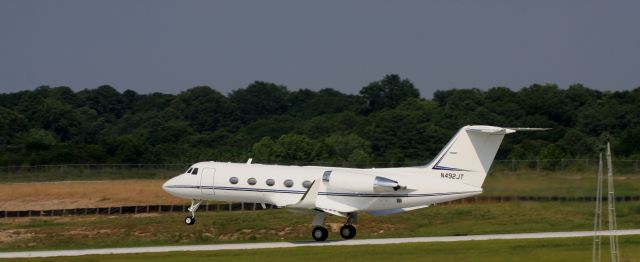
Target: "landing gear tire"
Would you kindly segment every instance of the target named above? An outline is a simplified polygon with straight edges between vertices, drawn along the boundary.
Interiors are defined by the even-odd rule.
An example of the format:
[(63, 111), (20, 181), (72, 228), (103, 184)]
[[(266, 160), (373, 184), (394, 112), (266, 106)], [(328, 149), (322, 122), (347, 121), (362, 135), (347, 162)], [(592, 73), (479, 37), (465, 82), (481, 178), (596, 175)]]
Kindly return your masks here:
[(356, 233), (356, 228), (352, 225), (350, 225), (346, 224), (348, 225), (343, 225), (340, 230), (340, 235), (345, 239), (351, 239), (355, 237)]
[(325, 228), (320, 226), (316, 226), (312, 231), (312, 237), (317, 241), (325, 241), (328, 237), (328, 230)]
[(190, 216), (186, 216), (184, 222), (185, 220), (185, 224), (189, 225), (193, 225), (196, 221), (195, 217)]

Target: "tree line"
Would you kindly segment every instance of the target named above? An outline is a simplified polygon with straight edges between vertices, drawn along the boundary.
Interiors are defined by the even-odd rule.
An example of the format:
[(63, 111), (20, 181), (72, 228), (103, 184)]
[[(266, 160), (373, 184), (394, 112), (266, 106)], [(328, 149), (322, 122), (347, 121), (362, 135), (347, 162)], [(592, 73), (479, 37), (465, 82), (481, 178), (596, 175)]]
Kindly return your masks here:
[(497, 159), (549, 159), (595, 157), (605, 136), (611, 137), (617, 157), (640, 158), (640, 88), (627, 91), (600, 91), (576, 84), (563, 89), (554, 84), (534, 84), (516, 91), (505, 87), (495, 87), (487, 90), (471, 89), (436, 90), (432, 99), (424, 99), (411, 81), (392, 74), (364, 86), (357, 95), (347, 94), (328, 88), (315, 91), (307, 89), (288, 90), (285, 86), (259, 81), (225, 95), (208, 86), (197, 86), (175, 95), (162, 93), (140, 94), (131, 90), (120, 92), (107, 85), (75, 92), (68, 87), (54, 87), (42, 86), (32, 90), (0, 94), (0, 165), (70, 164), (75, 163), (187, 163), (206, 160), (242, 162), (251, 157), (257, 162), (265, 163), (298, 164), (320, 162), (339, 165), (347, 163), (358, 166), (425, 164), (436, 155), (458, 128), (470, 124), (481, 124), (511, 127), (550, 127), (550, 131), (513, 135), (505, 139), (498, 153)]

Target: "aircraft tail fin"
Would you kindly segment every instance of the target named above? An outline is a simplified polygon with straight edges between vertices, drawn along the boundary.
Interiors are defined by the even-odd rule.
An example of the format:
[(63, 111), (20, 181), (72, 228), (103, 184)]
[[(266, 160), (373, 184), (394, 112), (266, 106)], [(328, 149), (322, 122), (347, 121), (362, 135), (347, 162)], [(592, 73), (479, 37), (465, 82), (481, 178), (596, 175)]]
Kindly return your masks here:
[(491, 126), (485, 126), (474, 125), (462, 127), (457, 133), (427, 167), (427, 168), (440, 171), (444, 175), (455, 178), (460, 178), (466, 184), (478, 187), (481, 187), (493, 161), (504, 135), (520, 131), (532, 131), (547, 130), (543, 128), (506, 128)]

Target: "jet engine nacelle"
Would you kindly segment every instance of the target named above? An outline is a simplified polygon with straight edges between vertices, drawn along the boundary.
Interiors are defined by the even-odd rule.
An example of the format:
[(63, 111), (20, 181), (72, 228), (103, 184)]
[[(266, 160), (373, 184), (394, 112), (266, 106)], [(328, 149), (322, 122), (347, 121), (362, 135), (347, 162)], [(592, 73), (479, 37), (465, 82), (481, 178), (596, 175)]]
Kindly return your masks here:
[(323, 182), (327, 183), (327, 188), (337, 192), (347, 192), (368, 193), (391, 192), (397, 191), (401, 189), (406, 189), (406, 187), (400, 185), (397, 181), (387, 178), (375, 175), (358, 173), (339, 171), (326, 171), (323, 176)]

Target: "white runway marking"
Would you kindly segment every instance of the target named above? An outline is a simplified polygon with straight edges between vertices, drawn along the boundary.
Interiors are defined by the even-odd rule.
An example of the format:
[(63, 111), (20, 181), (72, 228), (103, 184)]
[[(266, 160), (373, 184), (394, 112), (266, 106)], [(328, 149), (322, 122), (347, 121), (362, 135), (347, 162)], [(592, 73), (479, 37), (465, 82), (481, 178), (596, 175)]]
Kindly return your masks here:
[[(395, 244), (408, 243), (445, 242), (480, 240), (528, 239), (551, 238), (584, 237), (593, 236), (593, 231), (574, 231), (572, 232), (552, 232), (530, 233), (502, 234), (458, 236), (420, 237), (404, 238), (370, 239), (318, 242), (285, 242), (251, 243), (225, 244), (173, 246), (140, 247), (75, 250), (39, 251), (11, 252), (0, 253), (0, 258), (54, 257), (61, 256), (70, 256), (93, 255), (116, 254), (150, 253), (180, 251), (205, 251), (228, 250), (256, 249), (279, 248), (303, 247), (320, 246), (340, 246), (363, 245)], [(640, 235), (640, 229), (629, 229), (631, 230), (600, 231), (599, 235), (605, 236), (612, 235)]]

